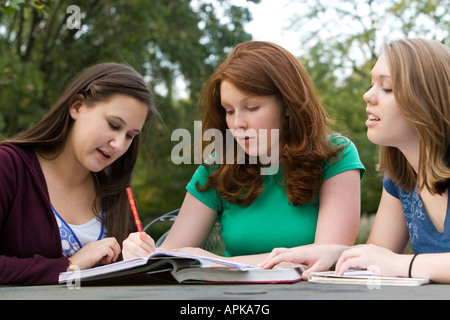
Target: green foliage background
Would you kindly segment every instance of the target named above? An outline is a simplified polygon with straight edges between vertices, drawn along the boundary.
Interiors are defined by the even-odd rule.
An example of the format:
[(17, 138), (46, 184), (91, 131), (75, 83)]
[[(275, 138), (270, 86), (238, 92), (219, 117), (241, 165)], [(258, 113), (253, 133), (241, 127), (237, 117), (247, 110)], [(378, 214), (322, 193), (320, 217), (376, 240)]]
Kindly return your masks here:
[[(197, 165), (174, 165), (169, 157), (176, 142), (171, 142), (171, 133), (177, 128), (185, 128), (192, 132), (196, 102), (203, 84), (227, 53), (238, 43), (253, 39), (243, 28), (252, 19), (248, 6), (251, 2), (259, 6), (260, 0), (248, 0), (237, 7), (232, 0), (55, 0), (0, 0), (0, 137), (6, 138), (31, 126), (48, 110), (75, 75), (88, 66), (105, 61), (113, 61), (128, 64), (144, 75), (157, 95), (157, 105), (164, 121), (156, 124), (147, 132), (143, 151), (140, 157), (133, 184), (144, 223), (156, 216), (180, 206), (185, 194), (185, 187)], [(334, 129), (347, 135), (356, 143), (362, 160), (368, 170), (362, 182), (362, 211), (372, 213), (376, 211), (381, 191), (381, 180), (376, 171), (377, 148), (366, 139), (364, 94), (370, 83), (370, 72), (382, 47), (383, 42), (392, 38), (418, 36), (440, 40), (449, 46), (450, 0), (341, 0), (337, 1), (303, 0), (305, 11), (293, 12), (290, 29), (298, 31), (298, 40), (304, 52), (299, 58), (308, 70), (324, 103), (335, 122)], [(80, 29), (68, 29), (68, 20), (73, 18), (73, 11), (67, 10), (72, 4), (80, 8)], [(186, 84), (185, 96), (180, 97), (177, 88), (180, 78)]]

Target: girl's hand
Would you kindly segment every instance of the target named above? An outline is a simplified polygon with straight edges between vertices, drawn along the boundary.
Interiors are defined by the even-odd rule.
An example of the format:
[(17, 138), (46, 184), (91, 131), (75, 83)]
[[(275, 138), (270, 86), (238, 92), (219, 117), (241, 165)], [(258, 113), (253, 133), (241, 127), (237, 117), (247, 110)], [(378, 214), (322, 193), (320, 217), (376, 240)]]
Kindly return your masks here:
[(345, 271), (352, 268), (361, 269), (366, 269), (372, 271), (381, 276), (402, 277), (407, 277), (411, 256), (405, 255), (397, 254), (385, 248), (370, 244), (368, 245), (361, 245), (353, 247), (350, 249), (343, 252), (336, 265), (336, 275), (343, 275)]
[(308, 276), (311, 272), (325, 271), (330, 269), (336, 262), (343, 251), (349, 247), (341, 245), (308, 245), (289, 249), (283, 248), (277, 248), (272, 251), (264, 262), (259, 265), (261, 267), (265, 269), (269, 269), (281, 263), (286, 262), (305, 265), (308, 267), (302, 275), (303, 280), (307, 280)]
[(124, 260), (125, 260), (137, 257), (145, 257), (154, 252), (155, 250), (155, 243), (153, 239), (149, 235), (144, 232), (136, 232), (130, 234), (127, 239), (123, 241), (123, 245), (122, 254)]
[(111, 263), (116, 261), (121, 251), (119, 244), (115, 238), (110, 237), (89, 243), (84, 246), (76, 253), (70, 258), (74, 266), (76, 266), (81, 269), (86, 269), (94, 267), (95, 265), (102, 264), (102, 265)]

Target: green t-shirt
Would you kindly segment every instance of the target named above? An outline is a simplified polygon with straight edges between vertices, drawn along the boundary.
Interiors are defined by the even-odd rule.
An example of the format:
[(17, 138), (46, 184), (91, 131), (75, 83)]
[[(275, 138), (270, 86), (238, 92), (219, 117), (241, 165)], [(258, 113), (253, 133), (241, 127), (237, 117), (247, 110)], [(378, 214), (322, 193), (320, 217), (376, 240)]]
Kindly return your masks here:
[[(201, 165), (196, 171), (186, 188), (190, 193), (207, 206), (217, 211), (222, 228), (222, 235), (225, 245), (225, 256), (233, 256), (266, 253), (277, 247), (292, 247), (314, 243), (319, 206), (311, 203), (295, 206), (289, 203), (286, 193), (276, 182), (273, 176), (265, 176), (265, 188), (259, 197), (249, 206), (240, 206), (223, 200), (221, 205), (216, 190), (211, 188), (203, 192), (199, 192), (196, 188), (196, 183), (202, 186), (206, 183), (208, 175), (214, 170), (213, 166), (206, 167)], [(343, 151), (343, 156), (336, 162), (325, 164), (323, 177), (323, 181), (347, 170), (359, 169), (362, 177), (366, 171), (360, 160), (358, 152), (354, 144), (344, 137), (347, 145)], [(276, 181), (281, 181), (282, 173), (282, 165), (275, 175)]]

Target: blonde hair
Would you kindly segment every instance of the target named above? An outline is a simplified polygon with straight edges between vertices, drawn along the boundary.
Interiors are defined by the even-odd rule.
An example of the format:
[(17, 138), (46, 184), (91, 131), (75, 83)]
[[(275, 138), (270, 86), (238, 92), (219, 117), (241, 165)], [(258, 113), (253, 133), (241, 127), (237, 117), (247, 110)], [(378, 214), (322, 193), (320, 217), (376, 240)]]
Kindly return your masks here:
[(433, 194), (442, 194), (447, 189), (450, 177), (450, 51), (448, 47), (437, 41), (421, 39), (405, 39), (386, 43), (385, 52), (391, 74), (393, 91), (398, 107), (404, 115), (413, 125), (417, 131), (420, 139), (419, 166), (417, 175), (402, 153), (397, 148), (384, 146), (380, 147), (380, 170), (382, 170), (402, 188), (411, 191), (417, 186), (419, 190), (426, 188)]

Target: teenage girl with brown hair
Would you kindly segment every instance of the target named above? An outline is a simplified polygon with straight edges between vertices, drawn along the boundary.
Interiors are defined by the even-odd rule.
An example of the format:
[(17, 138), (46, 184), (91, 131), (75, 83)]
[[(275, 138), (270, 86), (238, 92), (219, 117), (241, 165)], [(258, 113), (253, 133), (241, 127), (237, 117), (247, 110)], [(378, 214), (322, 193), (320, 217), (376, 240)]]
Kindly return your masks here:
[(49, 112), (34, 126), (28, 130), (0, 143), (0, 284), (19, 284), (24, 285), (57, 283), (59, 273), (66, 270), (71, 265), (83, 269), (115, 261), (120, 253), (120, 244), (135, 227), (131, 219), (126, 189), (130, 184), (139, 148), (139, 136), (148, 120), (157, 114), (153, 102), (153, 95), (140, 74), (129, 67), (114, 63), (103, 63), (90, 68), (83, 73), (69, 86)]

